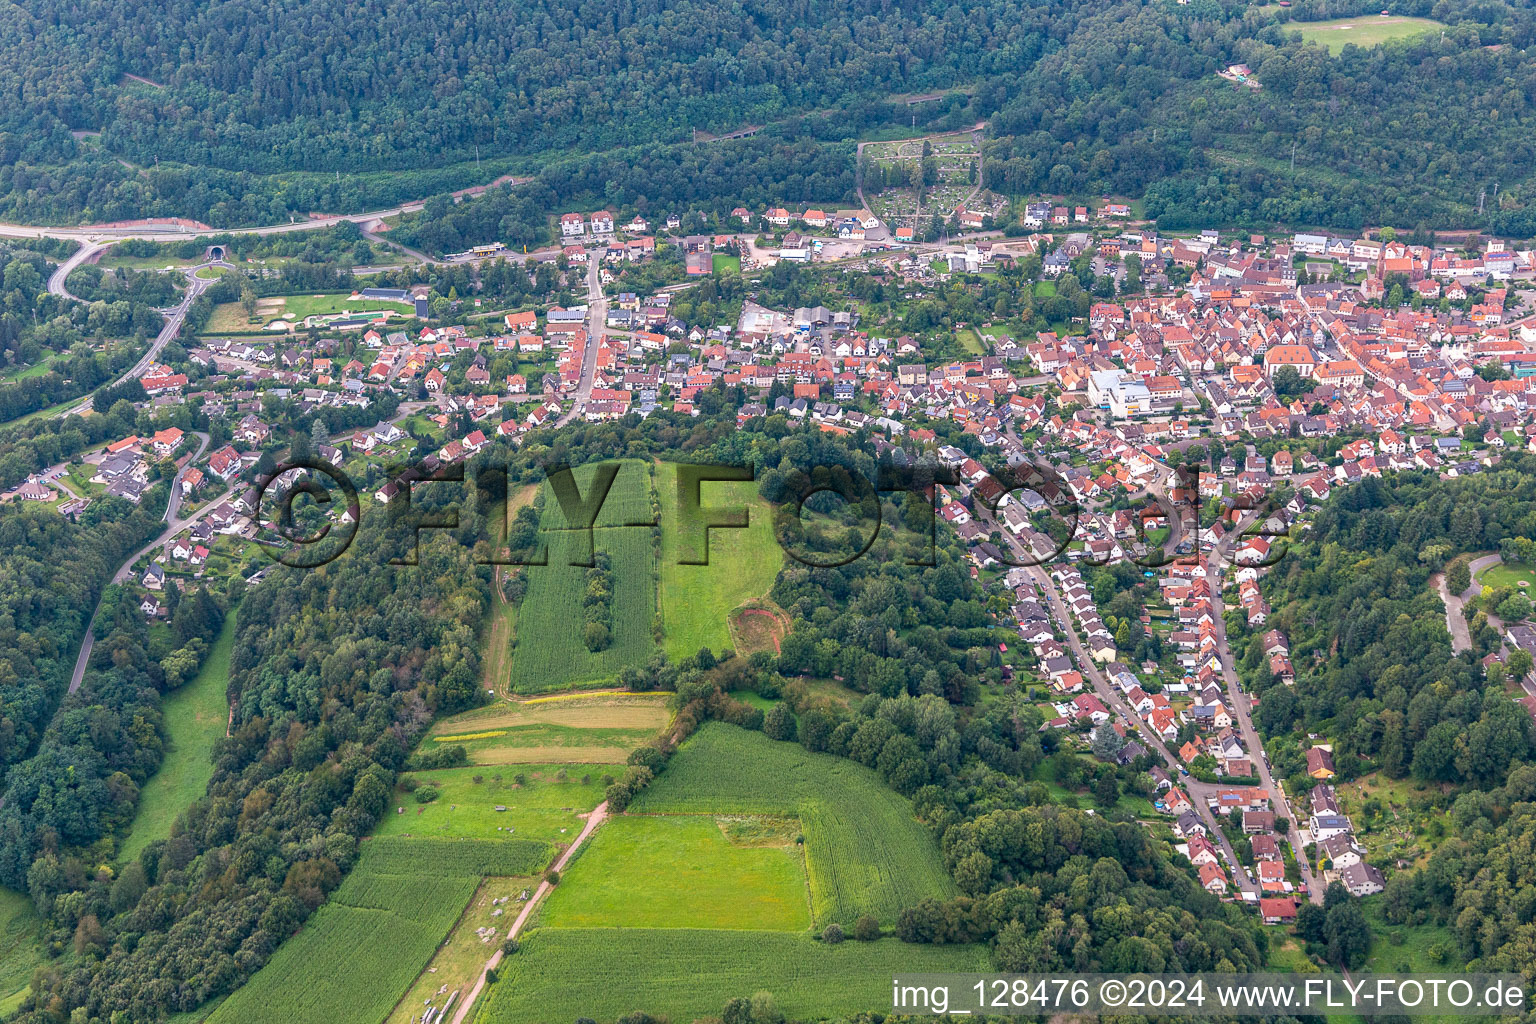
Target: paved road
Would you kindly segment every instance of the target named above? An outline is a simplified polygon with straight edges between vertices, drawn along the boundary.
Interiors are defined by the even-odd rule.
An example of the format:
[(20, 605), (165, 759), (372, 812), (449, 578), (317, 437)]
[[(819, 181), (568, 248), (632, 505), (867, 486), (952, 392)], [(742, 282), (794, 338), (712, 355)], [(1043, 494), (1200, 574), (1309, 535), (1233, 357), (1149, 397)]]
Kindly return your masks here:
[[(179, 485), (186, 468), (202, 455), (209, 443), (209, 435), (201, 432), (193, 432), (199, 439), (198, 449), (177, 473), (171, 484), (171, 495), (163, 519), (168, 525), (153, 541), (136, 551), (124, 561), (112, 578), (112, 583), (119, 583), (125, 580), (133, 563), (148, 552), (156, 548), (185, 527), (195, 522), (218, 503), (216, 499), (207, 503), (201, 511), (185, 519), (176, 518), (181, 502)], [(94, 624), (100, 610), (99, 599), (87, 627), (72, 675), (68, 693), (75, 693), (81, 686), (86, 667), (94, 644)]]
[(110, 246), (113, 243), (83, 242), (79, 249), (57, 268), (47, 283), (47, 289), (50, 294), (81, 301), (78, 297), (67, 291), (65, 283), (69, 275), (76, 269)]
[[(1237, 722), (1242, 740), (1262, 784), (1267, 790), (1272, 811), (1292, 823), (1284, 838), (1290, 844), (1310, 901), (1315, 904), (1321, 904), (1323, 897), (1322, 887), (1315, 875), (1300, 839), (1301, 821), (1292, 811), (1287, 799), (1271, 773), (1261, 740), (1251, 722), (1251, 698), (1241, 689), (1241, 684), (1232, 666), (1234, 659), (1226, 637), (1222, 593), (1221, 569), (1213, 569), (1215, 576), (1210, 583), (1211, 609), (1218, 654), (1231, 711)], [(1216, 563), (1226, 564), (1222, 551), (1229, 553), (1236, 541), (1265, 513), (1261, 511), (1252, 513), (1218, 543)]]
[(602, 291), (600, 273), (600, 260), (591, 255), (588, 266), (588, 330), (588, 337), (584, 355), (580, 379), (571, 408), (556, 421), (556, 425), (565, 425), (581, 415), (589, 399), (594, 385), (598, 353), (604, 338), (608, 303)]
[[(608, 816), (608, 804), (605, 800), (591, 812), (583, 829), (554, 865), (555, 871), (563, 871), (576, 852), (591, 834)], [(488, 961), (470, 992), (461, 1002), (451, 1024), (462, 1024), (473, 1009), (476, 1001), (486, 985), (486, 973), (499, 965), (503, 955), (499, 947)], [(508, 932), (508, 937), (517, 937), (534, 909), (553, 887), (547, 881), (541, 880), (533, 895), (524, 906)]]
[[(141, 376), (157, 359), (164, 346), (178, 336), (181, 327), (193, 303), (214, 282), (197, 277), (197, 271), (212, 264), (201, 264), (186, 270), (187, 285), (182, 301), (167, 314), (164, 325), (146, 352), (134, 365), (107, 386), (114, 386), (128, 379)], [(83, 413), (90, 405), (90, 399), (86, 398), (60, 413), (59, 417)], [(51, 291), (57, 279), (62, 290), (62, 280), (57, 271), (49, 283)], [(61, 290), (55, 294), (68, 294)]]
[[(1069, 608), (1048, 571), (1041, 565), (1029, 565), (1026, 571), (1045, 595), (1051, 612), (1063, 633), (1078, 665), (1101, 701), (1135, 731), (1144, 748), (1161, 757), (1175, 780), (1180, 777), (1180, 762), (1164, 743), (1126, 703), (1118, 688), (1110, 683), (1081, 642)], [(1220, 787), (1199, 782), (1191, 777), (1184, 777), (1183, 783), (1196, 812), (1205, 824), (1212, 840), (1222, 850), (1239, 888), (1245, 894), (1257, 894), (1258, 886), (1247, 874), (1206, 802), (1208, 796)], [(1033, 557), (1002, 524), (983, 515), (1000, 533), (1008, 545), (1021, 560), (1032, 561)]]

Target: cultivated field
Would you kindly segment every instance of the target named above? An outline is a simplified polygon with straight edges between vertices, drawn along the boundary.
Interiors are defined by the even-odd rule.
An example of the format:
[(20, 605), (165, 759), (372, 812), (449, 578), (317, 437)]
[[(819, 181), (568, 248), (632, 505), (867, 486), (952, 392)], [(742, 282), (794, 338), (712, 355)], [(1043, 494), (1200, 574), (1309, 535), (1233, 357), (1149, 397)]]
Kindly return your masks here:
[(591, 927), (804, 930), (811, 924), (801, 854), (791, 835), (773, 835), (768, 842), (734, 841), (712, 816), (617, 817), (595, 832), (540, 911), (543, 925), (553, 928), (587, 928)]
[(493, 769), (478, 766), (411, 773), (402, 778), (421, 788), (434, 787), (440, 795), (431, 803), (419, 804), (403, 784), (396, 787), (391, 808), (376, 830), (376, 836), (455, 838), (498, 840), (510, 837), (559, 843), (570, 841), (581, 829), (584, 816), (603, 800), (604, 775), (618, 775), (621, 770), (612, 765), (590, 764), (519, 765)]
[(828, 946), (803, 933), (672, 929), (579, 929), (541, 928), (527, 936), (519, 953), (503, 960), (501, 975), (478, 1019), (486, 1024), (564, 1024), (581, 1015), (605, 1022), (639, 1009), (679, 1022), (718, 1017), (726, 1000), (768, 990), (780, 1010), (792, 1019), (849, 1018), (861, 1011), (889, 1011), (891, 976), (902, 973), (991, 971), (992, 967), (986, 947), (914, 945), (887, 938), (870, 944), (851, 940)]
[(1326, 47), (1333, 53), (1338, 53), (1348, 44), (1364, 47), (1372, 47), (1391, 40), (1405, 38), (1444, 28), (1444, 24), (1433, 19), (1413, 17), (1375, 15), (1311, 22), (1292, 22), (1283, 27), (1288, 31), (1299, 31), (1305, 42), (1315, 42)]
[(236, 612), (230, 611), (197, 676), (166, 696), (161, 706), (167, 739), (165, 755), (159, 768), (142, 789), (132, 828), (122, 845), (119, 858), (124, 864), (134, 859), (153, 840), (168, 838), (177, 815), (205, 793), (213, 772), (212, 746), (226, 733), (229, 709), (227, 695), (230, 656), (234, 640)]
[[(600, 651), (589, 650), (582, 639), (587, 568), (569, 563), (581, 553), (581, 535), (566, 529), (566, 520), (551, 491), (546, 494), (542, 526), (548, 541), (548, 565), (528, 567), (528, 590), (518, 610), (518, 641), (512, 658), (511, 685), (515, 693), (536, 693), (613, 680), (624, 666), (644, 663), (656, 649), (652, 634), (656, 597), (656, 570), (651, 527), (626, 524), (655, 522), (647, 464), (630, 460), (623, 464), (597, 517), (592, 545), (610, 556), (613, 582), (611, 643)], [(578, 468), (575, 478), (586, 497), (596, 466)]]
[(238, 1024), (279, 1020), (332, 1022), (336, 1024), (378, 1024), (392, 1011), (463, 913), (484, 876), (529, 876), (543, 870), (554, 850), (549, 844), (516, 840), (485, 842), (421, 839), (375, 838), (365, 841), (357, 866), (297, 935), (283, 944), (267, 965), (223, 1003), (209, 1019), (216, 1024)]
[(435, 1007), (442, 1007), (453, 992), (460, 993), (450, 1010), (458, 1007), (524, 905), (517, 898), (522, 893), (537, 888), (537, 878), (491, 878), (484, 880), (447, 939), (388, 1017), (388, 1024), (414, 1024), (426, 1010), (428, 1002)]
[(578, 694), (513, 703), (499, 703), (438, 722), (423, 742), (423, 748), (448, 742), (466, 747), (472, 764), (486, 766), (555, 763), (622, 764), (631, 750), (653, 738), (671, 719), (664, 694)]
[(685, 743), (650, 787), (632, 804), (631, 811), (721, 814), (738, 813), (798, 816), (802, 825), (815, 926), (835, 921), (849, 927), (859, 915), (869, 913), (889, 925), (901, 910), (928, 896), (943, 898), (958, 893), (930, 836), (913, 815), (909, 801), (889, 788), (873, 772), (843, 758), (808, 752), (797, 744), (772, 741), (761, 734), (718, 723), (708, 723)]
[(700, 504), (704, 510), (747, 508), (749, 522), (745, 529), (717, 528), (708, 531), (707, 565), (679, 565), (679, 558), (703, 559), (703, 532), (695, 516), (684, 522), (677, 486), (677, 466), (661, 462), (657, 474), (657, 489), (662, 511), (662, 536), (660, 608), (666, 635), (664, 646), (669, 656), (678, 661), (705, 646), (716, 652), (734, 645), (729, 627), (732, 610), (769, 592), (785, 559), (773, 533), (770, 505), (759, 497), (753, 482), (708, 482), (701, 485)]

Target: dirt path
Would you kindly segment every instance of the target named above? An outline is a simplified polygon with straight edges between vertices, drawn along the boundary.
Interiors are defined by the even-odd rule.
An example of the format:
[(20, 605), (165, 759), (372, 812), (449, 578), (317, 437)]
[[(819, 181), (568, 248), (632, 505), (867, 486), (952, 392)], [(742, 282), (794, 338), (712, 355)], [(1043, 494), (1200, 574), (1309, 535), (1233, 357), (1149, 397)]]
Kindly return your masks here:
[[(591, 812), (581, 832), (555, 863), (554, 870), (564, 871), (568, 863), (590, 835), (607, 817), (607, 802), (603, 801)], [(503, 954), (499, 948), (489, 960), (453, 1018), (452, 1024), (462, 1024), (469, 1015), (486, 985), (486, 972), (495, 969), (501, 962)], [(517, 937), (536, 907), (553, 887), (546, 881), (541, 880), (531, 899), (527, 902), (509, 930), (508, 937)]]

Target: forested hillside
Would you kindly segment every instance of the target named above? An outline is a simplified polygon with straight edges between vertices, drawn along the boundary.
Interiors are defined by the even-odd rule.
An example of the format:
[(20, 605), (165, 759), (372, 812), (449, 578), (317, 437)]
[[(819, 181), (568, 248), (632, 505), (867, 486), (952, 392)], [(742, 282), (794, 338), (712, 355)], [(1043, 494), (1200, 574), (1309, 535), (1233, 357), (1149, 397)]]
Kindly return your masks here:
[[(1165, 226), (1285, 223), (1356, 227), (1370, 222), (1536, 234), (1529, 169), (1536, 20), (1525, 6), (1494, 0), (1471, 4), (1408, 0), (1392, 13), (1439, 19), (1445, 30), (1333, 54), (1292, 30), (1305, 19), (1376, 14), (1366, 0), (1308, 0), (1285, 11), (1226, 0), (1145, 4), (1131, 0), (970, 0), (966, 3), (793, 3), (575, 6), (526, 0), (491, 11), (458, 0), (345, 8), (330, 0), (153, 6), (87, 2), (61, 8), (32, 0), (0, 13), (0, 93), (17, 99), (0, 110), (0, 216), (37, 222), (183, 214), (221, 226), (281, 221), (298, 212), (370, 209), (484, 182), (502, 171), (538, 176), (541, 212), (567, 204), (667, 203), (668, 207), (845, 199), (853, 172), (852, 140), (883, 130), (965, 127), (988, 118), (987, 185), (1010, 194), (1146, 196), (1148, 213)], [(721, 133), (764, 125), (755, 139), (694, 143), (693, 130)], [(1216, 76), (1231, 63), (1248, 63), (1260, 88), (1243, 88)], [(904, 97), (933, 92), (941, 97), (910, 107)]]
[[(1531, 534), (1536, 487), (1531, 458), (1522, 454), (1495, 471), (1465, 480), (1440, 481), (1418, 473), (1399, 474), (1391, 480), (1370, 479), (1327, 503), (1305, 538), (1270, 574), (1276, 613), (1248, 639), (1231, 636), (1262, 700), (1255, 715), (1279, 774), (1296, 775), (1300, 767), (1299, 733), (1314, 732), (1337, 737), (1334, 754), (1341, 777), (1348, 779), (1378, 768), (1389, 776), (1491, 789), (1503, 784), (1512, 767), (1530, 760), (1536, 744), (1530, 717), (1504, 690), (1502, 669), (1485, 684), (1478, 659), (1500, 645), (1499, 635), (1480, 618), (1474, 622), (1473, 651), (1454, 654), (1430, 575), (1464, 553), (1497, 548), (1503, 539)], [(1298, 675), (1294, 688), (1272, 678), (1262, 654), (1263, 632), (1276, 627), (1289, 637)]]

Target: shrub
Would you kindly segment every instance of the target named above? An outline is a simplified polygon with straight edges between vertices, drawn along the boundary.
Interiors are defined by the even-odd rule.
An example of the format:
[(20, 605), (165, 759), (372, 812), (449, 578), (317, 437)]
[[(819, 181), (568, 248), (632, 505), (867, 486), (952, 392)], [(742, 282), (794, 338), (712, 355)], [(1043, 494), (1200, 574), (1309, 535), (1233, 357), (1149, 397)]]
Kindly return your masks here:
[(545, 880), (552, 886), (558, 885), (560, 881), (560, 873), (558, 870), (551, 868), (544, 875)]
[(845, 936), (842, 927), (834, 922), (826, 927), (822, 933), (822, 941), (831, 944), (836, 944), (842, 942)]
[(866, 914), (860, 916), (855, 922), (853, 934), (858, 941), (872, 941), (880, 937), (881, 929), (878, 920), (871, 915)]

